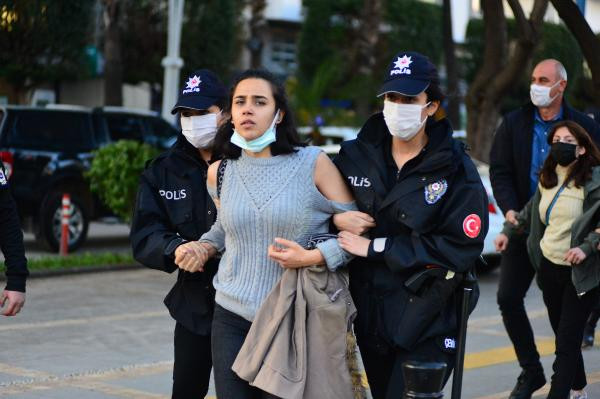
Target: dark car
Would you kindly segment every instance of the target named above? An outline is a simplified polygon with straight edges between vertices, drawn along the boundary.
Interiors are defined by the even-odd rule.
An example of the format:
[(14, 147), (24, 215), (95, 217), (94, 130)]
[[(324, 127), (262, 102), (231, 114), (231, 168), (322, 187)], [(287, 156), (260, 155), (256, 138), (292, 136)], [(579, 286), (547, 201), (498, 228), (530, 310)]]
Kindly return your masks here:
[(123, 139), (142, 141), (160, 149), (167, 149), (175, 140), (178, 130), (155, 113), (131, 110), (117, 107), (91, 108), (72, 106), (28, 107), (19, 106), (0, 106), (0, 157), (9, 176), (12, 192), (17, 204), (24, 229), (31, 232), (51, 250), (58, 251), (61, 231), (61, 202), (63, 193), (69, 193), (71, 198), (71, 214), (69, 226), (69, 250), (75, 250), (86, 240), (89, 221), (111, 216), (110, 212), (89, 189), (89, 183), (82, 175), (89, 169), (93, 151), (111, 142)]

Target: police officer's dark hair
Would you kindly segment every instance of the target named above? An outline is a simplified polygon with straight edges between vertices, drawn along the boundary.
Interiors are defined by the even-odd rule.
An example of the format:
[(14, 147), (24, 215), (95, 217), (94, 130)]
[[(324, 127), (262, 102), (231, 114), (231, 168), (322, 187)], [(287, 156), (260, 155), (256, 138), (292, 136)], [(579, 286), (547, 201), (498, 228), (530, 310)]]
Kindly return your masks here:
[[(218, 97), (212, 105), (216, 106), (222, 111), (226, 105), (227, 103), (227, 97)], [(176, 110), (177, 114), (178, 127), (180, 123), (181, 111), (187, 109), (191, 109), (189, 108), (184, 107), (180, 107)]]
[(227, 103), (227, 97), (221, 97), (217, 99), (213, 105), (217, 106), (220, 110), (222, 110), (226, 107)]
[(440, 80), (436, 79), (431, 81), (425, 92), (427, 96), (427, 102), (438, 101), (440, 105), (438, 109), (434, 115), (434, 119), (438, 120), (442, 119), (446, 117), (446, 113), (441, 105), (446, 97), (441, 87), (440, 86), (439, 81)]
[(427, 101), (438, 101), (442, 103), (446, 97), (444, 93), (439, 84), (439, 82), (434, 80), (429, 85), (425, 91), (425, 93), (427, 96)]
[(241, 148), (230, 142), (230, 139), (233, 133), (233, 125), (231, 121), (231, 111), (233, 97), (236, 87), (241, 81), (252, 78), (261, 79), (266, 81), (270, 84), (277, 109), (284, 112), (282, 121), (276, 125), (276, 141), (270, 145), (272, 155), (290, 154), (296, 151), (296, 147), (302, 147), (307, 145), (301, 141), (295, 126), (291, 109), (289, 106), (284, 86), (271, 72), (261, 69), (251, 69), (243, 72), (236, 77), (233, 81), (228, 100), (223, 111), (230, 115), (229, 119), (219, 129), (215, 138), (214, 145), (214, 151), (225, 158), (236, 159), (241, 155)]

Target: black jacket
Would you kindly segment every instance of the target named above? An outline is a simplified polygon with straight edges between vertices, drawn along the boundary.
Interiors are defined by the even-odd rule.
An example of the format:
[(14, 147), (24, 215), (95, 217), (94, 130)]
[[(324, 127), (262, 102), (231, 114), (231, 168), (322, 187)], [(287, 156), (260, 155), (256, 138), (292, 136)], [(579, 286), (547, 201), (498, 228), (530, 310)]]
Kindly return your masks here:
[[(530, 190), (530, 172), (531, 166), (534, 116), (535, 106), (529, 103), (511, 112), (505, 116), (501, 124), (496, 131), (490, 153), (490, 179), (494, 196), (499, 207), (505, 213), (510, 210), (520, 211), (531, 197)], [(563, 101), (563, 120), (573, 120), (585, 128), (596, 144), (600, 146), (600, 125), (584, 114), (570, 107), (567, 103)]]
[(207, 262), (203, 272), (191, 273), (179, 270), (174, 261), (174, 252), (177, 246), (186, 241), (196, 240), (212, 226), (216, 217), (216, 208), (206, 189), (207, 165), (200, 157), (197, 151), (181, 134), (173, 147), (150, 162), (141, 176), (130, 236), (134, 258), (147, 267), (168, 272), (179, 271), (177, 281), (165, 299), (165, 303), (174, 319), (191, 331), (203, 335), (209, 334), (214, 306), (214, 289), (211, 282), (217, 270), (218, 260), (212, 259)]
[[(476, 168), (464, 150), (463, 145), (452, 138), (452, 130), (447, 120), (429, 121), (425, 129), (430, 141), (416, 163), (405, 165), (399, 179), (389, 193), (385, 186), (385, 151), (389, 151), (390, 135), (382, 115), (378, 113), (372, 116), (361, 129), (357, 139), (344, 143), (335, 163), (348, 180), (360, 210), (373, 216), (378, 226), (370, 232), (370, 238), (388, 237), (383, 253), (376, 254), (371, 244), (368, 258), (357, 258), (350, 263), (350, 281), (352, 293), (358, 309), (357, 334), (379, 338), (389, 345), (396, 345), (409, 349), (414, 343), (431, 337), (454, 333), (456, 328), (456, 304), (455, 292), (462, 274), (473, 266), (481, 253), (488, 225), (487, 197)], [(439, 278), (431, 279), (413, 293), (404, 285), (408, 280), (429, 267), (437, 268)], [(478, 224), (480, 230), (470, 238), (464, 229), (469, 228), (475, 233)], [(448, 269), (456, 273), (455, 278), (446, 279)], [(434, 195), (426, 199), (428, 193)]]
[(26, 279), (28, 275), (27, 264), (23, 242), (23, 236), (15, 203), (10, 192), (9, 184), (1, 161), (0, 164), (0, 248), (5, 258), (6, 274), (7, 281), (6, 290), (25, 292), (26, 283)]

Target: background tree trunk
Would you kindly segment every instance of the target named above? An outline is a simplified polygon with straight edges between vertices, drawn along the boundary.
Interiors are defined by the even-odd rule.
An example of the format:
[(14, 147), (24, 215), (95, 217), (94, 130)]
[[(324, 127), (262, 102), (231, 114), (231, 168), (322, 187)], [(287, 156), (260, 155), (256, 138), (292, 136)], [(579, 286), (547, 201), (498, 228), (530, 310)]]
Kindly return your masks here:
[(249, 23), (249, 31), (250, 37), (247, 44), (251, 55), (251, 61), (250, 63), (252, 68), (258, 68), (262, 66), (262, 51), (264, 43), (264, 31), (266, 27), (266, 21), (264, 15), (264, 11), (266, 7), (266, 0), (250, 0), (249, 2), (251, 10), (251, 17)]
[(468, 91), (466, 101), (468, 115), (467, 122), (467, 141), (472, 150), (472, 155), (477, 159), (488, 162), (492, 139), (498, 123), (500, 101), (523, 73), (530, 66), (532, 54), (539, 40), (543, 19), (549, 0), (535, 0), (530, 16), (526, 18), (518, 0), (507, 0), (515, 18), (517, 29), (517, 39), (509, 52), (506, 20), (503, 7), (502, 0), (482, 0), (481, 4), (485, 26), (485, 40), (484, 61)]
[(455, 45), (452, 32), (452, 18), (450, 0), (443, 0), (442, 8), (443, 24), (444, 55), (447, 79), (447, 107), (448, 117), (455, 129), (460, 129), (460, 108), (461, 94), (458, 87), (458, 72), (456, 60)]
[(104, 74), (105, 105), (122, 106), (122, 100), (123, 64), (122, 66), (120, 29), (119, 25), (120, 19), (120, 12), (121, 5), (119, 0), (103, 0), (104, 8), (104, 23), (105, 27), (104, 34), (104, 55), (105, 59)]
[(372, 100), (372, 93), (368, 93), (371, 87), (370, 82), (373, 78), (373, 73), (376, 62), (376, 51), (379, 38), (379, 33), (382, 17), (383, 0), (364, 0), (362, 15), (357, 31), (356, 52), (354, 59), (355, 70), (360, 77), (359, 82), (362, 83), (360, 89), (363, 93), (356, 98), (356, 112), (363, 118), (370, 116), (370, 110), (369, 106)]
[(596, 106), (600, 107), (600, 40), (593, 32), (585, 19), (576, 3), (571, 1), (557, 0), (551, 0), (552, 4), (558, 12), (560, 17), (576, 39), (583, 53), (589, 68), (591, 70), (594, 96)]

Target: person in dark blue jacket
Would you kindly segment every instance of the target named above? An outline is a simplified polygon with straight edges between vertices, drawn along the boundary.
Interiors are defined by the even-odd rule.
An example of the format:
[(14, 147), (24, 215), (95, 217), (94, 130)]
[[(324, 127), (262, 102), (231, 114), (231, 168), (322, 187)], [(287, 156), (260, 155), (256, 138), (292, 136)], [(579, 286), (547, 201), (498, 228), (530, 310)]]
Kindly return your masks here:
[[(206, 180), (209, 161), (213, 155), (212, 146), (227, 94), (224, 86), (213, 72), (200, 69), (189, 76), (172, 111), (180, 116), (182, 131), (173, 147), (150, 162), (141, 176), (130, 236), (134, 258), (145, 266), (170, 273), (179, 269), (176, 283), (163, 301), (176, 322), (174, 337), (174, 347), (173, 398), (203, 398), (208, 391), (212, 364), (210, 336), (215, 293), (212, 283), (219, 261), (214, 259), (206, 263), (203, 268), (198, 268), (195, 259), (196, 252), (203, 250), (193, 244), (202, 234), (209, 230), (216, 218), (216, 207), (206, 189)], [(191, 245), (181, 246), (189, 241)]]
[[(530, 93), (531, 102), (507, 114), (496, 131), (490, 153), (490, 179), (496, 201), (508, 221), (515, 222), (515, 217), (533, 195), (537, 187), (539, 171), (549, 153), (550, 147), (547, 141), (547, 133), (555, 122), (562, 120), (573, 120), (585, 129), (597, 145), (600, 145), (600, 126), (586, 115), (570, 107), (563, 98), (567, 85), (567, 73), (563, 65), (557, 60), (550, 59), (539, 62), (532, 71)], [(536, 273), (528, 258), (525, 237), (515, 237), (510, 239), (507, 249), (501, 254), (500, 275), (497, 298), (505, 327), (514, 347), (522, 371), (509, 397), (511, 399), (529, 399), (533, 393), (544, 385), (546, 381), (535, 343), (534, 335), (524, 305), (524, 298)]]
[(370, 117), (359, 132), (357, 139), (344, 143), (334, 162), (346, 178), (352, 190), (360, 212), (348, 212), (334, 216), (342, 248), (357, 256), (350, 264), (350, 289), (358, 311), (355, 332), (372, 394), (375, 399), (402, 397), (404, 386), (401, 365), (408, 360), (445, 362), (448, 366), (447, 378), (455, 362), (457, 323), (458, 287), (465, 273), (473, 267), (481, 253), (488, 226), (487, 196), (476, 168), (461, 143), (452, 138), (452, 129), (447, 118), (437, 118), (436, 113), (444, 97), (439, 87), (439, 78), (435, 66), (423, 55), (413, 52), (400, 52), (393, 60), (386, 72), (386, 78), (378, 96), (384, 96), (383, 111)]
[(3, 308), (0, 313), (5, 316), (14, 316), (20, 312), (25, 302), (25, 293), (26, 279), (28, 275), (27, 262), (23, 242), (23, 236), (15, 203), (10, 192), (8, 178), (3, 165), (0, 159), (0, 249), (5, 257), (6, 277), (7, 283), (5, 288), (0, 295), (0, 308)]

